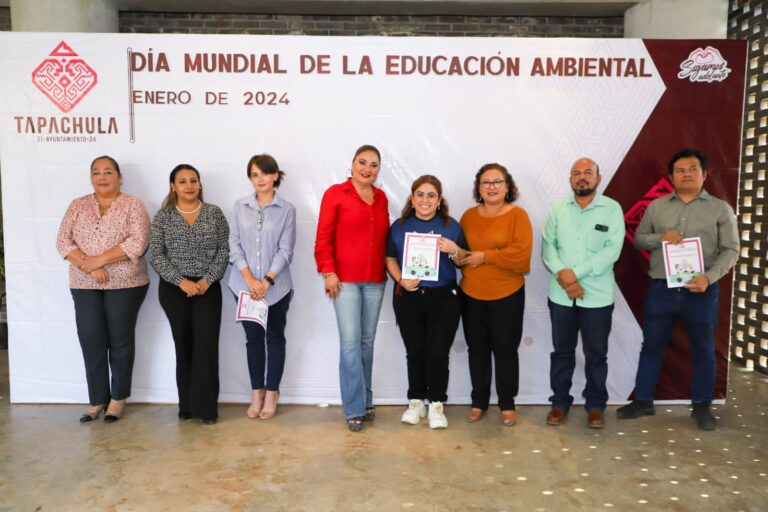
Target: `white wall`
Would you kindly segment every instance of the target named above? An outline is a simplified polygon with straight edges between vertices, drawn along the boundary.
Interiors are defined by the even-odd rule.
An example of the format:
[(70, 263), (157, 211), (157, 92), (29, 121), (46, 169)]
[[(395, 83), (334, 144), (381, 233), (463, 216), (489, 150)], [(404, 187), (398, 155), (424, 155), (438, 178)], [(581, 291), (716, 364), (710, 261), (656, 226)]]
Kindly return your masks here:
[(118, 32), (118, 12), (116, 0), (10, 0), (12, 27), (13, 31), (43, 32)]
[(727, 38), (728, 0), (647, 0), (627, 10), (625, 14), (625, 26), (624, 37), (631, 38), (682, 39)]

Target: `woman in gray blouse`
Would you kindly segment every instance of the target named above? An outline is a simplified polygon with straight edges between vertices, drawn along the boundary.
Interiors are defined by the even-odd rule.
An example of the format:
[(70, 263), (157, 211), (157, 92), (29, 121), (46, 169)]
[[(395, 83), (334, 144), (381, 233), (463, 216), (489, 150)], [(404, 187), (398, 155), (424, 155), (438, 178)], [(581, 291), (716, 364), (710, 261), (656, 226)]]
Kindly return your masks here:
[(247, 165), (247, 175), (255, 191), (235, 202), (232, 229), (229, 240), (230, 260), (234, 267), (230, 274), (229, 287), (237, 296), (242, 291), (249, 292), (251, 298), (266, 301), (268, 308), (266, 329), (254, 321), (242, 321), (246, 337), (247, 356), (252, 390), (252, 402), (246, 413), (249, 418), (271, 419), (275, 414), (285, 360), (286, 346), (285, 330), (287, 313), (292, 295), (292, 283), (290, 269), (296, 237), (296, 211), (293, 205), (279, 196), (277, 190), (285, 175), (273, 157), (267, 154), (252, 156)]
[(153, 220), (150, 233), (151, 263), (161, 278), (159, 286), (159, 301), (170, 323), (176, 351), (176, 376), (179, 398), (179, 419), (200, 418), (206, 424), (214, 424), (218, 418), (217, 403), (219, 390), (218, 363), (219, 330), (221, 321), (222, 297), (219, 281), (225, 273), (228, 257), (228, 224), (219, 207), (204, 202), (199, 172), (192, 165), (182, 164), (175, 167), (170, 175), (170, 191)]

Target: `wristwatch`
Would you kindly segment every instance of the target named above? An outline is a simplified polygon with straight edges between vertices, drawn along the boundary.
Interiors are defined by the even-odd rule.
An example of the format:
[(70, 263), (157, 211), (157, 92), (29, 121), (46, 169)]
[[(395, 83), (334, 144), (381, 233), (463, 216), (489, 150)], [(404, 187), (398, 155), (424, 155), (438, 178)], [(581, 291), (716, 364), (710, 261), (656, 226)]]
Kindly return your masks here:
[(269, 275), (265, 275), (264, 278), (270, 285), (274, 285), (275, 283), (274, 279), (270, 276)]

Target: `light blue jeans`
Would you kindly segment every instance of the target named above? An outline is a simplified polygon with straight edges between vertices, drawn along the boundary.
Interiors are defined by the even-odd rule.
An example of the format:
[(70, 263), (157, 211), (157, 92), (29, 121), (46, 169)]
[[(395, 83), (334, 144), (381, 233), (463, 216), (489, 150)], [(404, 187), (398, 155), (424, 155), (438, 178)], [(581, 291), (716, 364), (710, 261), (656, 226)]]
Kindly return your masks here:
[(357, 283), (348, 283), (344, 282), (338, 296), (334, 301), (334, 305), (339, 332), (340, 344), (340, 355), (339, 366), (341, 397), (346, 419), (363, 416), (366, 408), (373, 406), (372, 382), (372, 372), (374, 341), (386, 283), (361, 282)]

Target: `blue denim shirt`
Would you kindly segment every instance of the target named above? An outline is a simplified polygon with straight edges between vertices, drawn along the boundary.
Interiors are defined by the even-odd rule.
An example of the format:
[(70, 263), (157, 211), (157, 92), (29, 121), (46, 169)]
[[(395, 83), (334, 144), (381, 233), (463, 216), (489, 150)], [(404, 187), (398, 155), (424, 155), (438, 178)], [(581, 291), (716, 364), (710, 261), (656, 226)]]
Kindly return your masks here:
[(282, 199), (276, 192), (272, 202), (260, 208), (254, 193), (235, 201), (229, 240), (229, 261), (233, 265), (228, 284), (231, 290), (236, 294), (248, 288), (240, 271), (247, 266), (254, 278), (261, 280), (269, 270), (277, 275), (274, 285), (270, 286), (266, 296), (266, 301), (270, 306), (276, 303), (291, 291), (292, 285), (290, 266), (293, 256), (296, 237), (296, 210), (291, 203)]

